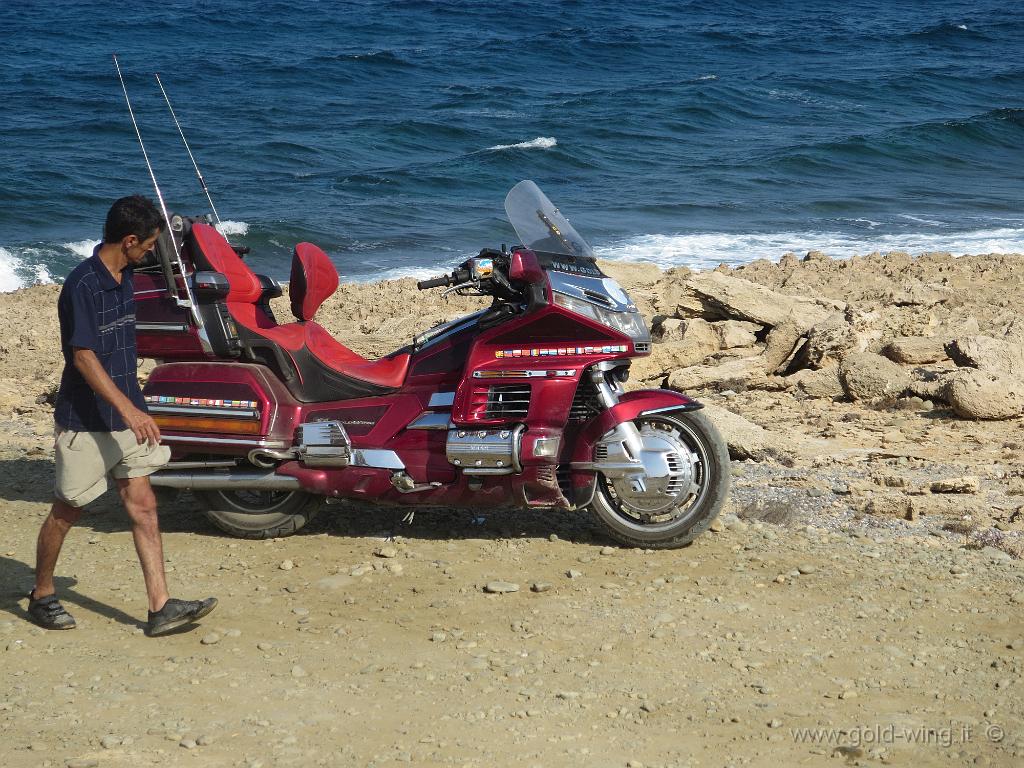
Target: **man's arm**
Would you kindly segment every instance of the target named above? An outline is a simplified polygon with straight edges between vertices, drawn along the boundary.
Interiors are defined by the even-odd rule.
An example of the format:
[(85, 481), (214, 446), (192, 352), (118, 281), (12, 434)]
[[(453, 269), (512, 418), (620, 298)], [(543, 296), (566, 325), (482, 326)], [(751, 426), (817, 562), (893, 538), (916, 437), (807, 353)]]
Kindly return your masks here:
[(73, 347), (73, 364), (94, 392), (114, 407), (128, 426), (134, 433), (139, 444), (147, 441), (152, 445), (159, 444), (160, 434), (158, 426), (150, 416), (135, 406), (130, 399), (121, 392), (102, 366), (94, 351), (88, 348)]

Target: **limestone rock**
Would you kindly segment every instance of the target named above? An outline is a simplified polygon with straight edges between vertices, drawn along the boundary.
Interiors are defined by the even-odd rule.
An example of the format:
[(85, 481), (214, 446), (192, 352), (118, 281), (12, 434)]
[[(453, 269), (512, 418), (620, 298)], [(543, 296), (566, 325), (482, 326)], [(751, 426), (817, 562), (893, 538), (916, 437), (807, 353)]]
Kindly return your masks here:
[(662, 379), (674, 370), (700, 364), (715, 351), (700, 343), (692, 341), (675, 341), (653, 344), (651, 354), (646, 357), (636, 358), (631, 367), (631, 379), (639, 381), (651, 381), (657, 379)]
[(716, 272), (706, 272), (693, 275), (686, 284), (690, 293), (701, 305), (708, 319), (741, 319), (773, 327), (782, 323), (791, 317), (808, 328), (828, 316), (829, 310), (812, 300), (782, 294), (748, 281)]
[(805, 329), (796, 319), (790, 318), (776, 326), (771, 330), (766, 338), (766, 346), (763, 354), (765, 370), (769, 373), (777, 373), (789, 359), (803, 336)]
[(968, 366), (992, 373), (1016, 376), (1024, 375), (1024, 344), (1019, 341), (998, 339), (982, 335), (976, 335), (956, 338), (946, 345), (947, 354), (960, 366)]
[(845, 397), (846, 392), (840, 378), (838, 365), (818, 370), (803, 369), (785, 378), (786, 386), (795, 386), (798, 390), (811, 397), (830, 399)]
[(943, 380), (939, 396), (948, 403), (959, 416), (971, 419), (1000, 420), (1020, 417), (1024, 412), (1024, 387), (1018, 380), (975, 369), (965, 369), (954, 372)]
[(877, 354), (864, 352), (851, 354), (845, 357), (839, 367), (839, 375), (847, 394), (854, 400), (872, 401), (884, 398), (896, 397), (904, 393), (912, 384), (911, 376), (901, 367), (887, 358)]
[(799, 359), (803, 366), (817, 369), (830, 366), (842, 359), (851, 350), (857, 346), (857, 332), (842, 313), (836, 313), (813, 326), (808, 333), (807, 342), (800, 352)]
[(870, 499), (865, 505), (863, 510), (868, 514), (886, 517), (895, 517), (901, 519), (914, 519), (916, 515), (913, 510), (911, 499), (907, 496), (902, 494), (879, 494)]
[(771, 459), (787, 465), (791, 463), (795, 447), (785, 436), (770, 432), (737, 414), (724, 408), (706, 403), (702, 411), (712, 422), (726, 440), (731, 458), (735, 460), (752, 459), (756, 461)]
[(716, 322), (712, 324), (722, 349), (753, 346), (757, 341), (757, 334), (763, 330), (763, 326), (756, 323), (732, 320)]
[(719, 337), (712, 325), (704, 319), (694, 318), (683, 320), (670, 318), (657, 323), (652, 331), (652, 335), (655, 341), (668, 342), (683, 342), (696, 349), (704, 350), (704, 357), (720, 349)]
[(966, 476), (957, 478), (949, 478), (933, 481), (929, 487), (932, 493), (971, 494), (979, 493), (980, 487), (980, 481), (978, 477), (974, 476)]
[(731, 385), (738, 383), (746, 385), (751, 382), (762, 380), (765, 375), (762, 358), (758, 357), (747, 357), (727, 361), (718, 365), (700, 365), (687, 368), (680, 368), (669, 373), (667, 384), (669, 388), (684, 392), (719, 387), (728, 381)]
[(931, 337), (898, 337), (889, 342), (881, 351), (883, 355), (897, 363), (913, 365), (932, 363), (947, 359), (944, 339)]
[(889, 291), (886, 297), (888, 305), (895, 306), (918, 306), (929, 307), (944, 301), (948, 295), (948, 290), (939, 286), (930, 286), (913, 277), (905, 277), (899, 286)]

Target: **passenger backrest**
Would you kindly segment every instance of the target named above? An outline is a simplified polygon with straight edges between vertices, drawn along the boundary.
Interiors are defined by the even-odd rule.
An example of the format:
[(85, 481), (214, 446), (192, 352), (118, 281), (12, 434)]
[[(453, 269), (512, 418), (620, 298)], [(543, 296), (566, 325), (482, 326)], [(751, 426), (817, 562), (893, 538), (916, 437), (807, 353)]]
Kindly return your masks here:
[(295, 247), (291, 269), (289, 291), (292, 313), (301, 322), (312, 320), (317, 310), (337, 289), (339, 282), (337, 271), (327, 255), (318, 247), (310, 243), (300, 243)]

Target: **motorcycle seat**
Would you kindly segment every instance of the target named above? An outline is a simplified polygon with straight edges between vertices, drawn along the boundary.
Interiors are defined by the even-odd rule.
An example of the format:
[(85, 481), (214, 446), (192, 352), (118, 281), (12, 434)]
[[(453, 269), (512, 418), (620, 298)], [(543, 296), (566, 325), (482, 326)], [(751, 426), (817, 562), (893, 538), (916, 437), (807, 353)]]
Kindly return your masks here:
[(299, 243), (294, 252), (289, 289), (292, 311), (297, 321), (279, 325), (258, 302), (263, 290), (259, 280), (212, 225), (195, 223), (189, 238), (197, 268), (220, 272), (228, 278), (229, 290), (225, 300), (228, 311), (239, 326), (244, 344), (254, 357), (268, 352), (266, 362), (279, 370), (286, 385), (299, 400), (305, 402), (386, 394), (401, 386), (408, 369), (410, 354), (402, 351), (375, 361), (367, 360), (338, 341), (313, 319), (317, 310), (338, 288), (337, 270), (322, 250), (310, 243)]

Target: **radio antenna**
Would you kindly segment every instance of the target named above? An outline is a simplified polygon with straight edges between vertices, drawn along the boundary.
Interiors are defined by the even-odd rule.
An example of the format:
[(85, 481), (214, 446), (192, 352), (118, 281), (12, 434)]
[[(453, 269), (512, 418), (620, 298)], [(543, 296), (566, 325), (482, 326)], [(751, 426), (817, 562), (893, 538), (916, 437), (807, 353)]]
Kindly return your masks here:
[(218, 224), (221, 224), (221, 219), (216, 209), (206, 183), (190, 148), (179, 121), (178, 120), (172, 106), (167, 93), (163, 85), (159, 74), (155, 72), (155, 76), (166, 103), (188, 154), (192, 162), (203, 192), (206, 196)]
[(113, 60), (126, 101), (131, 119), (156, 193), (167, 228), (168, 235), (172, 245), (185, 290), (186, 300), (176, 296), (175, 300), (178, 306), (190, 308), (198, 324), (202, 325), (202, 319), (194, 302), (192, 296), (178, 244), (173, 234), (171, 220), (167, 210), (164, 198), (158, 184), (141, 136), (119, 64), (117, 54), (113, 54)]

